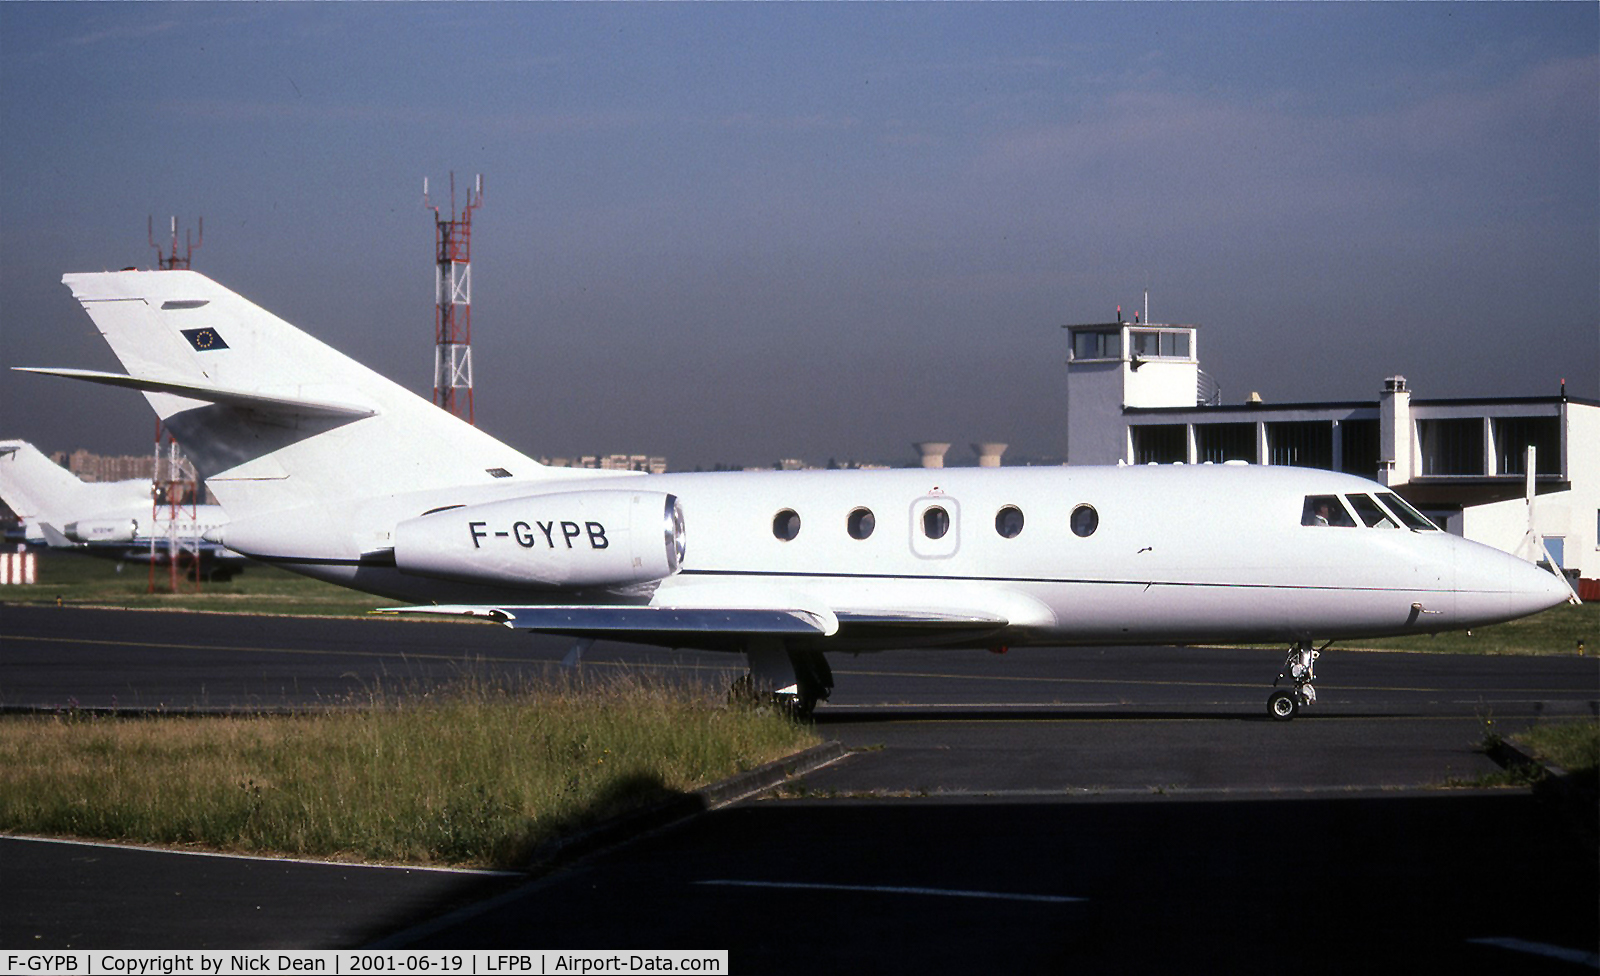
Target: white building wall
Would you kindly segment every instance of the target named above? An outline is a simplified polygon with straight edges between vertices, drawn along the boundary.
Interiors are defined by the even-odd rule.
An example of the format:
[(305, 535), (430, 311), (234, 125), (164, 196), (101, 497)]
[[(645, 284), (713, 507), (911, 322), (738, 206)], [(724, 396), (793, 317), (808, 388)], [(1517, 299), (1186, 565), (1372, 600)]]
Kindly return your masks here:
[(1198, 382), (1198, 363), (1170, 360), (1150, 360), (1143, 362), (1136, 371), (1128, 364), (1123, 364), (1123, 406), (1139, 408), (1174, 407), (1195, 407)]

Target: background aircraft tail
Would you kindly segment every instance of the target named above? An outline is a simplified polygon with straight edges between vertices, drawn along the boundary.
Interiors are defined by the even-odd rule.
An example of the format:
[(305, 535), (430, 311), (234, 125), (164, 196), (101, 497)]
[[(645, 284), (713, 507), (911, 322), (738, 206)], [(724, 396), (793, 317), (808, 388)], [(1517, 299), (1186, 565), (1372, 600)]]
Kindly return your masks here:
[(308, 505), (335, 497), (341, 500), (509, 478), (547, 477), (549, 469), (396, 384), (204, 276), (189, 270), (69, 274), (63, 278), (128, 372), (124, 375), (74, 370), (36, 370), (140, 390), (233, 519)]
[(29, 540), (44, 539), (39, 526), (45, 522), (57, 528), (78, 517), (89, 517), (99, 512), (151, 504), (151, 482), (138, 480), (100, 483), (85, 482), (47, 457), (30, 443), (20, 440), (2, 440), (0, 444), (0, 497), (26, 524)]

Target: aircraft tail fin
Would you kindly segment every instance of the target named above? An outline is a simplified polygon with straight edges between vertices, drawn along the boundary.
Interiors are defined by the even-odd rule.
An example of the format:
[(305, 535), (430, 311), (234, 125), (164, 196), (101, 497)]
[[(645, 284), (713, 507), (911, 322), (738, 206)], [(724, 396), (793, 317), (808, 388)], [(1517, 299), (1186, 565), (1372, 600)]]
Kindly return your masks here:
[(202, 275), (190, 270), (68, 274), (63, 278), (126, 369), (127, 375), (61, 370), (43, 371), (140, 390), (233, 519), (312, 504), (331, 498), (349, 499), (508, 478), (541, 478), (550, 470)]
[(0, 497), (28, 526), (28, 536), (36, 540), (39, 523), (56, 522), (115, 508), (150, 502), (150, 482), (138, 480), (100, 483), (82, 481), (70, 471), (55, 463), (29, 442), (14, 439), (0, 441)]

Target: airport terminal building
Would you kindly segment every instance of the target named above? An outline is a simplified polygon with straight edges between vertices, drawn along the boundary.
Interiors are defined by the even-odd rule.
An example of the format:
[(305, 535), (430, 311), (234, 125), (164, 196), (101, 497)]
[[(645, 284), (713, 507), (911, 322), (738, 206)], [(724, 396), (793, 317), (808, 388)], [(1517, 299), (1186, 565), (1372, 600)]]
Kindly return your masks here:
[[(1566, 396), (1465, 399), (1414, 399), (1402, 375), (1387, 378), (1375, 400), (1268, 404), (1255, 397), (1239, 405), (1222, 405), (1219, 391), (1199, 366), (1197, 326), (1134, 322), (1069, 326), (1067, 449), (1070, 464), (1282, 464), (1335, 470), (1372, 478), (1392, 488), (1450, 532), (1512, 552), (1529, 545), (1527, 448), (1533, 447), (1535, 502), (1531, 525), (1556, 564), (1588, 581), (1600, 580), (1600, 403)], [(1600, 583), (1587, 583), (1584, 589), (1597, 596)]]

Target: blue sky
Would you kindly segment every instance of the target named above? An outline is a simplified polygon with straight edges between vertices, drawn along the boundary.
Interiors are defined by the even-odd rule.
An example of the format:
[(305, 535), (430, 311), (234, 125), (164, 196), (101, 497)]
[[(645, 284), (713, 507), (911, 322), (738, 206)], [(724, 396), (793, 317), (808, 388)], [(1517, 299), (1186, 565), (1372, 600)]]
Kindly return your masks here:
[[(144, 220), (206, 218), (197, 268), (416, 391), (432, 384), (432, 227), (419, 190), (482, 172), (488, 192), (474, 229), (474, 355), (479, 425), (528, 453), (665, 453), (675, 466), (769, 463), (779, 457), (909, 459), (911, 440), (1010, 441), (1012, 457), (1062, 452), (1066, 322), (1102, 320), (1149, 288), (1154, 319), (1201, 324), (1201, 360), (1233, 403), (1257, 390), (1270, 401), (1374, 398), (1384, 376), (1405, 373), (1418, 397), (1552, 394), (1600, 397), (1600, 8), (1593, 4), (1014, 4), (0, 4), (0, 365), (116, 366), (59, 280), (62, 272), (152, 264)], [(1, 432), (54, 449), (147, 450), (152, 423), (133, 395), (11, 373), (0, 379)]]

